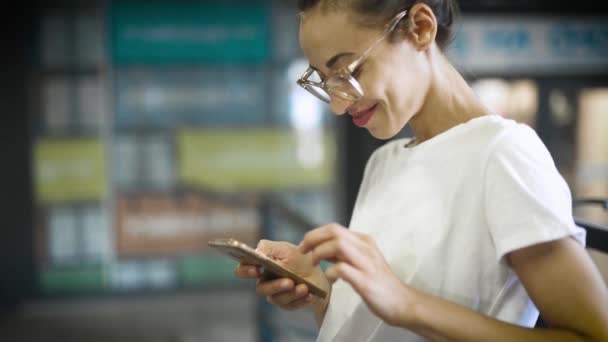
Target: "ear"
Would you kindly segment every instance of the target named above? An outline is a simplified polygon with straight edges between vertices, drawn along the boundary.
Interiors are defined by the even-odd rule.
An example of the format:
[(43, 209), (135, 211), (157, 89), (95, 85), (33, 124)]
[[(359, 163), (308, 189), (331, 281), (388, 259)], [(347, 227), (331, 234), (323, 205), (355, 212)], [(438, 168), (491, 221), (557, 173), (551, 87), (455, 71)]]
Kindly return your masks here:
[(422, 51), (427, 50), (435, 40), (437, 32), (437, 23), (436, 18), (431, 8), (427, 5), (423, 3), (416, 3), (410, 10), (408, 14), (409, 26), (408, 34), (412, 43), (417, 50)]

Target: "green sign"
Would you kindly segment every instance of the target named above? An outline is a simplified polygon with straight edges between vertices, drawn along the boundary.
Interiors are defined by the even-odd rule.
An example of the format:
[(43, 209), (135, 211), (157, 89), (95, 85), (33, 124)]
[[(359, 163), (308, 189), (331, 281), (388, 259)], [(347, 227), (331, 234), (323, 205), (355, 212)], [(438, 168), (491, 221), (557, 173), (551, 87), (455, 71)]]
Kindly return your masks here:
[(112, 59), (116, 64), (131, 63), (157, 64), (209, 62), (234, 62), (257, 63), (265, 61), (270, 56), (270, 9), (258, 1), (188, 2), (116, 2), (112, 5), (110, 13), (110, 34)]
[(323, 187), (331, 184), (334, 178), (335, 150), (334, 136), (329, 132), (323, 132), (298, 134), (294, 131), (277, 129), (223, 130), (185, 130), (178, 135), (178, 158), (180, 179), (184, 184), (224, 191), (263, 190), (273, 190), (291, 188), (303, 188), (313, 186)]
[(105, 148), (101, 141), (94, 139), (50, 139), (37, 141), (34, 152), (35, 174), (35, 185), (37, 200), (44, 203), (49, 203), (69, 201), (94, 200), (100, 200), (105, 196), (107, 180), (106, 175)]
[(177, 273), (181, 284), (186, 286), (219, 283), (237, 283), (238, 279), (234, 275), (234, 270), (238, 263), (230, 258), (217, 254), (219, 255), (205, 255), (184, 257), (176, 263)]
[(84, 267), (80, 267), (68, 269), (43, 269), (40, 274), (39, 279), (42, 290), (46, 292), (82, 291), (101, 290), (107, 286), (102, 266), (86, 266)]

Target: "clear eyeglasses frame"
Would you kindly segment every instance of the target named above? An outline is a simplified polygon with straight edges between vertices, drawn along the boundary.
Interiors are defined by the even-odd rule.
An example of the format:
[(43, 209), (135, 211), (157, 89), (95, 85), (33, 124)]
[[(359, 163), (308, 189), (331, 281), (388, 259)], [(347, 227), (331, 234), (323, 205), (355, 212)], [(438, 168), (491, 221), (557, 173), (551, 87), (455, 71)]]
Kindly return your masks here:
[(353, 73), (371, 53), (377, 45), (385, 39), (394, 29), (402, 18), (406, 16), (408, 11), (404, 10), (396, 15), (386, 26), (381, 37), (375, 41), (358, 57), (347, 65), (338, 69), (325, 80), (322, 79), (315, 68), (309, 67), (297, 81), (297, 84), (322, 101), (330, 104), (332, 96), (351, 102), (357, 101), (364, 96), (363, 88), (353, 75)]

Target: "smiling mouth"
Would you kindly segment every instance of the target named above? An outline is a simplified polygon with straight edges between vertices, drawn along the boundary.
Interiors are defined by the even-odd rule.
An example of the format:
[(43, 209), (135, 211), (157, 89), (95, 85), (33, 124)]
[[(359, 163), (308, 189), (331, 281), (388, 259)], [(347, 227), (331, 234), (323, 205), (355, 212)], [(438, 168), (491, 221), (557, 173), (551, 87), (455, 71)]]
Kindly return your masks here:
[(376, 109), (378, 105), (377, 103), (372, 106), (366, 110), (354, 113), (351, 114), (352, 118), (354, 124), (360, 127), (362, 127), (366, 125), (372, 117), (375, 112), (375, 108)]

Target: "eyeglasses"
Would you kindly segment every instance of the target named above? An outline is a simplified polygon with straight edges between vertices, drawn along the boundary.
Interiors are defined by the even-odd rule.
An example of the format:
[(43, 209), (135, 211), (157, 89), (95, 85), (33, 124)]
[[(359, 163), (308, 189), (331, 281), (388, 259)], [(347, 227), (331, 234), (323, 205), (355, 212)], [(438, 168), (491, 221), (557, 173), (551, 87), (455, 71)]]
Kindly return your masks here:
[(357, 101), (362, 98), (364, 94), (363, 89), (358, 81), (352, 74), (370, 54), (378, 44), (386, 38), (394, 29), (400, 20), (407, 14), (407, 9), (396, 15), (385, 27), (383, 34), (357, 58), (352, 62), (333, 73), (324, 81), (315, 68), (309, 67), (297, 81), (298, 84), (317, 98), (327, 103), (331, 103), (331, 96), (335, 96), (344, 100), (351, 101)]

